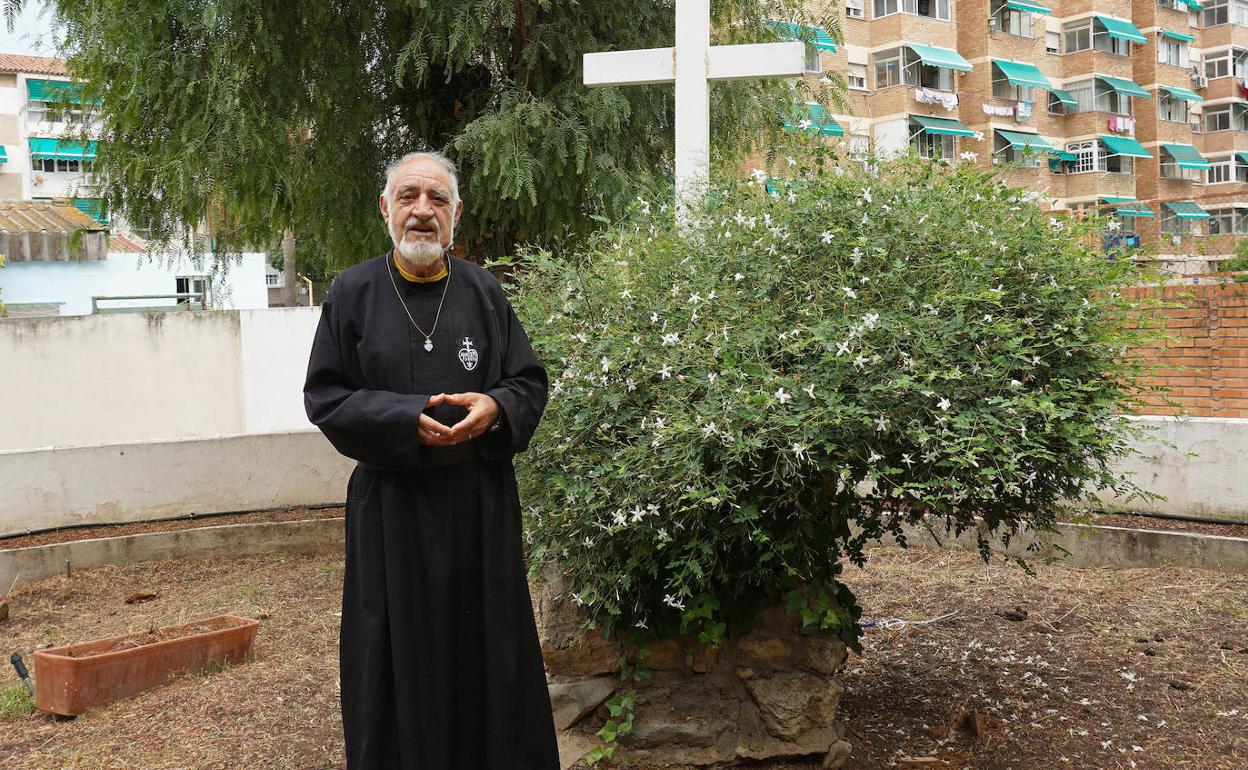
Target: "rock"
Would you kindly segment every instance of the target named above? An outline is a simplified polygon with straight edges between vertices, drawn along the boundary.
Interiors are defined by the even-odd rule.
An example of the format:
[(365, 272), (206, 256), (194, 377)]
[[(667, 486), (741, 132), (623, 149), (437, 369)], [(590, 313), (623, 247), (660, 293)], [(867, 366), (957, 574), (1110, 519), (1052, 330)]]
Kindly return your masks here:
[(601, 631), (585, 629), (585, 619), (572, 601), (560, 593), (561, 580), (556, 572), (548, 572), (534, 603), (542, 655), (548, 671), (559, 676), (573, 678), (588, 677), (619, 673), (621, 649), (620, 645), (604, 638)]
[(745, 681), (745, 685), (758, 708), (768, 732), (774, 737), (786, 740), (794, 739), (806, 731), (833, 726), (842, 688), (838, 683), (802, 672), (779, 672), (773, 676)]
[(716, 666), (719, 654), (719, 644), (713, 645), (697, 645), (691, 648), (686, 655), (686, 665), (688, 669), (696, 673), (708, 673)]
[(1013, 622), (1020, 622), (1026, 620), (1029, 616), (1027, 610), (1017, 606), (1012, 608), (1005, 608), (994, 610), (994, 614), (1007, 620)]
[(1182, 680), (1175, 680), (1170, 680), (1169, 685), (1170, 687), (1179, 691), (1187, 691), (1193, 688), (1189, 682)]
[(822, 636), (804, 636), (800, 638), (804, 652), (802, 662), (813, 671), (826, 676), (832, 676), (839, 672), (840, 668), (848, 658), (848, 648), (838, 637)]
[(565, 730), (598, 707), (615, 691), (618, 680), (610, 675), (590, 679), (553, 683), (548, 685), (556, 730)]
[(850, 757), (852, 749), (851, 744), (842, 740), (834, 743), (820, 765), (820, 770), (841, 770)]
[(577, 764), (580, 760), (599, 743), (591, 736), (581, 735), (574, 732), (566, 732), (560, 731), (557, 736), (560, 766), (561, 770), (568, 770)]
[(654, 641), (649, 644), (649, 654), (639, 662), (651, 671), (667, 671), (680, 669), (685, 664), (685, 653), (680, 643), (674, 639), (664, 639)]
[(155, 599), (160, 596), (159, 592), (136, 591), (127, 596), (124, 601), (127, 604), (132, 604), (141, 603)]
[(8, 619), (10, 610), (8, 601), (3, 601), (5, 602), (0, 602), (0, 622), (4, 622)]
[(767, 636), (757, 633), (751, 633), (739, 638), (737, 645), (738, 654), (741, 661), (748, 663), (776, 664), (788, 660), (791, 655), (791, 650), (784, 639), (772, 636)]

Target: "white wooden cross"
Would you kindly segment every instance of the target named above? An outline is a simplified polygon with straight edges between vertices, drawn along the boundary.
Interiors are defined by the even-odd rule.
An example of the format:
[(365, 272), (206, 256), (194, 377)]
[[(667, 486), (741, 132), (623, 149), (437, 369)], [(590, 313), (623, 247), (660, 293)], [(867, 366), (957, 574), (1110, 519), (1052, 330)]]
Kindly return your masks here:
[(583, 83), (590, 87), (636, 84), (675, 83), (675, 161), (677, 215), (703, 196), (709, 185), (710, 138), (709, 81), (802, 76), (804, 69), (804, 44), (800, 41), (711, 47), (709, 0), (675, 0), (675, 47), (583, 54)]

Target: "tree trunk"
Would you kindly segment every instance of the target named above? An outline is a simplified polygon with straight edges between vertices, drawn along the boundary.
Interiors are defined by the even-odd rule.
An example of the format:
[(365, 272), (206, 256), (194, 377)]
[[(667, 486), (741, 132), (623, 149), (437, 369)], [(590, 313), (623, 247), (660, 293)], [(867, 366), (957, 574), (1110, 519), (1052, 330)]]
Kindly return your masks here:
[(281, 295), (281, 305), (288, 307), (293, 307), (299, 305), (297, 292), (298, 280), (295, 257), (295, 241), (293, 231), (287, 228), (283, 233), (282, 243), (283, 267), (283, 285)]

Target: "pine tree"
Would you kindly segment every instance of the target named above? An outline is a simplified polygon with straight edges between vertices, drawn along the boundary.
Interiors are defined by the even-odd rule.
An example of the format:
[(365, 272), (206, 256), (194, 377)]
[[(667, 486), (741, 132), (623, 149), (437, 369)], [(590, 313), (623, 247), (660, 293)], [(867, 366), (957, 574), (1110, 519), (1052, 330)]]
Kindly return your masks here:
[[(100, 98), (101, 141), (96, 171), (107, 205), (137, 230), (176, 243), (180, 232), (207, 222), (219, 253), (247, 245), (276, 249), (285, 229), (296, 233), (302, 271), (322, 276), (377, 253), (389, 245), (375, 206), (386, 163), (410, 150), (442, 149), (461, 165), (465, 215), (456, 239), (476, 258), (509, 254), (520, 241), (550, 243), (581, 236), (650, 187), (671, 194), (673, 90), (669, 85), (590, 90), (581, 84), (581, 55), (586, 52), (671, 46), (675, 13), (672, 0), (336, 0), (52, 0), (72, 72), (87, 83), (86, 98)], [(775, 135), (781, 113), (808, 96), (804, 84), (774, 80), (719, 83), (712, 89), (713, 147), (722, 169)], [(801, 0), (721, 0), (712, 5), (715, 44), (776, 40), (780, 33), (765, 20), (783, 19), (836, 29), (824, 8), (813, 14)], [(3, 0), (9, 14), (26, 0)]]

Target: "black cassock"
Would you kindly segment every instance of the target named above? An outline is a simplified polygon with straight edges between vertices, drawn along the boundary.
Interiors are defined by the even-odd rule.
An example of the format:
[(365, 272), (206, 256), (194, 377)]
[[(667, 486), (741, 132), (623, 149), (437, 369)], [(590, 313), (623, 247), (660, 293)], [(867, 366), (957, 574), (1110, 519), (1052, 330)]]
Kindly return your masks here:
[[(304, 392), (307, 414), (341, 453), (358, 461), (347, 488), (346, 555), (340, 647), (341, 694), (347, 761), (349, 770), (557, 770), (559, 763), (551, 710), (522, 556), (521, 514), (511, 457), (526, 448), (545, 407), (548, 379), (498, 282), (484, 268), (452, 258), (449, 278), (431, 284), (404, 281), (387, 253), (341, 273), (330, 289), (313, 345)], [(489, 393), (501, 407), (502, 427), (450, 449), (419, 444), (418, 420), (431, 394), (463, 392)], [(403, 311), (396, 288), (419, 326), (431, 331), (444, 286), (447, 292), (430, 350)], [(443, 404), (427, 411), (448, 427), (466, 415), (465, 409)]]

